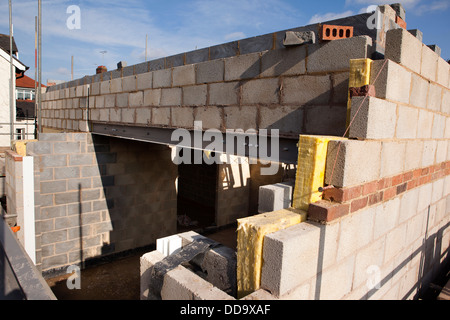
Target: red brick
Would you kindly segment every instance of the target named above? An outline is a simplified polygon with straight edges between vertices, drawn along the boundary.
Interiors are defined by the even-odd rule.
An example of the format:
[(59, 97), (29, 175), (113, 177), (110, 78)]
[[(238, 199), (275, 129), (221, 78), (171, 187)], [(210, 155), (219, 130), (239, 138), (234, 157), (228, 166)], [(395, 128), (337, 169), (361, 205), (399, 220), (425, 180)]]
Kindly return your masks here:
[(383, 196), (384, 192), (382, 191), (369, 195), (368, 204), (368, 206), (370, 206), (380, 202), (383, 201)]
[(429, 183), (431, 180), (431, 175), (425, 175), (427, 176), (422, 176), (419, 180), (419, 185), (421, 185)]
[(348, 214), (350, 206), (349, 204), (342, 204), (325, 200), (324, 200), (309, 204), (308, 215), (308, 219), (314, 221), (329, 222), (335, 220)]
[(407, 189), (407, 183), (403, 183), (403, 184), (397, 186), (396, 189), (397, 187), (396, 191), (397, 189), (396, 194), (398, 195), (405, 192)]
[(419, 180), (418, 179), (414, 179), (412, 180), (407, 182), (407, 190), (410, 190), (418, 186), (419, 182)]
[(390, 186), (395, 186), (399, 185), (403, 183), (403, 174), (399, 174), (401, 175), (398, 175), (392, 178), (392, 185)]
[(386, 201), (396, 196), (397, 194), (397, 187), (392, 187), (385, 190), (383, 196), (383, 201)]
[(392, 185), (392, 177), (388, 178), (383, 179), (385, 180), (384, 187), (385, 189), (391, 187)]
[(378, 191), (383, 190), (385, 187), (385, 179), (382, 179), (378, 181)]
[(428, 174), (430, 170), (429, 168), (423, 168), (421, 171), (421, 176), (424, 176)]
[(362, 186), (355, 186), (357, 187), (343, 188), (336, 188), (328, 189), (324, 191), (324, 199), (341, 203), (360, 197), (362, 192)]
[(417, 169), (413, 171), (413, 179), (417, 178), (421, 176), (422, 169)]
[(403, 175), (403, 182), (407, 182), (413, 179), (413, 171), (409, 171), (411, 172), (408, 172), (404, 174)]
[(323, 195), (323, 199), (335, 202), (343, 203), (343, 195), (344, 193), (342, 188), (332, 188), (324, 190)]
[(368, 197), (364, 197), (359, 199), (354, 200), (351, 202), (351, 206), (350, 210), (352, 213), (361, 209), (367, 206), (368, 202)]
[(362, 195), (365, 196), (369, 194), (375, 193), (378, 189), (378, 181), (373, 181), (375, 182), (366, 183), (368, 184), (363, 185)]
[(396, 22), (401, 28), (405, 29), (407, 28), (407, 24), (403, 19), (398, 16), (396, 16)]
[(347, 26), (327, 25), (326, 24), (322, 26), (321, 35), (321, 40), (335, 40), (340, 39), (349, 38), (353, 37), (353, 27), (351, 26)]

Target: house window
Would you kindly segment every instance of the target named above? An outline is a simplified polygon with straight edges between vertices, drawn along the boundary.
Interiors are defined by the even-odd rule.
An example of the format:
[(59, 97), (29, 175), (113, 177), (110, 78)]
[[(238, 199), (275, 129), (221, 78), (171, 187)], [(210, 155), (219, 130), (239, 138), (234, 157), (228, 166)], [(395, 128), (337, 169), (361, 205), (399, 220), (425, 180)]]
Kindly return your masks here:
[(23, 128), (20, 128), (16, 129), (16, 140), (23, 140), (27, 139), (25, 137), (25, 129)]
[(34, 89), (16, 89), (16, 92), (17, 100), (34, 100), (35, 98), (35, 94)]

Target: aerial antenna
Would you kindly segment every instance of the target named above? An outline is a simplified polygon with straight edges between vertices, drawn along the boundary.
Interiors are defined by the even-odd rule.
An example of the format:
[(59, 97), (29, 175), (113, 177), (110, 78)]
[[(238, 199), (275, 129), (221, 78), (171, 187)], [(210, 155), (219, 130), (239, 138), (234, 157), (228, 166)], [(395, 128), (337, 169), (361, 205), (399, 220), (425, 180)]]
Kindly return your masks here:
[(104, 55), (108, 52), (104, 50), (99, 52), (102, 54), (102, 65), (104, 65)]

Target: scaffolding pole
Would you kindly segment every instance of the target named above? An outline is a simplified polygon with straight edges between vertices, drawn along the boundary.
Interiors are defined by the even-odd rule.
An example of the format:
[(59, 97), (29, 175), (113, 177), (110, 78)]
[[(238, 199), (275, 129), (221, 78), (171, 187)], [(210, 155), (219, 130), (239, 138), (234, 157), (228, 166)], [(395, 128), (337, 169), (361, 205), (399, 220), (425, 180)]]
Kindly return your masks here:
[(15, 95), (14, 91), (15, 79), (14, 69), (13, 54), (13, 35), (12, 12), (12, 0), (9, 0), (9, 17), (10, 39), (10, 137), (11, 143), (14, 139), (14, 117), (15, 111), (14, 109), (15, 103), (14, 99)]

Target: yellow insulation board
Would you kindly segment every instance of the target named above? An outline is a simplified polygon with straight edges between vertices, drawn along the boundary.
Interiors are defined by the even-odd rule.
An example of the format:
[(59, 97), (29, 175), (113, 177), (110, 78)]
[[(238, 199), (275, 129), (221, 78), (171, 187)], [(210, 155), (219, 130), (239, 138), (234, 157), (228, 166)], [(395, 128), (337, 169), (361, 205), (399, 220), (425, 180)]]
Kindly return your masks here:
[[(349, 85), (349, 88), (356, 87), (361, 87), (365, 85), (369, 85), (370, 83), (371, 68), (373, 60), (369, 59), (351, 59), (350, 62)], [(347, 117), (346, 129), (349, 126), (351, 119), (350, 120), (351, 112), (351, 103), (350, 92), (348, 92)]]
[(28, 144), (26, 143), (38, 141), (36, 140), (17, 140), (12, 142), (12, 150), (21, 156), (26, 156), (26, 145)]
[(305, 135), (301, 135), (298, 146), (299, 152), (298, 163), (293, 200), (293, 208), (307, 211), (310, 203), (316, 202), (322, 199), (322, 192), (319, 192), (319, 188), (324, 186), (326, 164), (328, 143), (331, 140), (342, 140), (342, 137)]
[(263, 261), (262, 257), (263, 251), (263, 241), (265, 235), (281, 230), (300, 223), (306, 220), (306, 212), (296, 211), (287, 209), (257, 215), (237, 220), (238, 224), (237, 233), (237, 282), (238, 300), (260, 288), (261, 272)]

